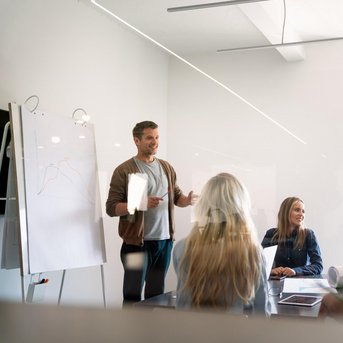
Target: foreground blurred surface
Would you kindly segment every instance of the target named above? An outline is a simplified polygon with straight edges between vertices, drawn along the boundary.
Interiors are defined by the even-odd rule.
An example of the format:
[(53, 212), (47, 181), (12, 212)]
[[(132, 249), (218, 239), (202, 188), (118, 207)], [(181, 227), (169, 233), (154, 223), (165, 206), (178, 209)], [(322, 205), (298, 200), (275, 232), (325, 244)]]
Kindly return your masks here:
[(256, 317), (252, 318), (233, 316), (217, 313), (198, 313), (184, 312), (164, 309), (146, 310), (141, 309), (115, 310), (106, 310), (91, 308), (61, 307), (42, 305), (31, 305), (8, 303), (0, 303), (0, 341), (13, 343), (22, 342), (30, 343), (45, 342), (84, 342), (176, 342), (180, 341), (197, 342), (218, 342), (222, 341), (241, 342), (251, 342), (257, 340), (261, 342), (288, 342), (293, 339), (304, 342), (323, 342), (330, 337), (330, 341), (340, 341), (343, 333), (343, 323), (333, 320), (307, 320), (298, 318), (290, 319), (282, 319), (278, 318), (268, 319)]

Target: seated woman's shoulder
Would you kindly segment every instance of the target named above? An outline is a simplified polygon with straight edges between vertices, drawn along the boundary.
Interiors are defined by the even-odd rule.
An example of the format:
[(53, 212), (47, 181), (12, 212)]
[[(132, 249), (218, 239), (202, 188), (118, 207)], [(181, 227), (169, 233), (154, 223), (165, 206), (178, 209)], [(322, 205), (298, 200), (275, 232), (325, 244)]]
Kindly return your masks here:
[(309, 228), (306, 228), (304, 229), (307, 236), (314, 236), (315, 235), (314, 230)]
[(183, 252), (185, 248), (186, 242), (186, 238), (184, 238), (180, 240), (176, 242), (176, 243), (174, 247), (174, 254), (178, 254)]
[(277, 229), (278, 228), (271, 228), (266, 231), (266, 236), (273, 236), (275, 233)]

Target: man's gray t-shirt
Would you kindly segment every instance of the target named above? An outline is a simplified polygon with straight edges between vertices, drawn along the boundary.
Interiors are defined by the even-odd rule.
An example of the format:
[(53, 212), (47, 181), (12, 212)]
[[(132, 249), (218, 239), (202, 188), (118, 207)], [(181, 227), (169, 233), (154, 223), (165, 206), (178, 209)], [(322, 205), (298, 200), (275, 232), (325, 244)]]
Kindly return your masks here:
[(168, 211), (168, 182), (167, 177), (161, 165), (157, 159), (150, 163), (146, 163), (135, 158), (135, 162), (140, 172), (146, 174), (148, 177), (148, 191), (147, 189), (148, 196), (156, 196), (161, 197), (167, 193), (160, 202), (158, 207), (154, 208), (150, 208), (144, 212), (144, 240), (162, 240), (170, 238), (169, 230)]

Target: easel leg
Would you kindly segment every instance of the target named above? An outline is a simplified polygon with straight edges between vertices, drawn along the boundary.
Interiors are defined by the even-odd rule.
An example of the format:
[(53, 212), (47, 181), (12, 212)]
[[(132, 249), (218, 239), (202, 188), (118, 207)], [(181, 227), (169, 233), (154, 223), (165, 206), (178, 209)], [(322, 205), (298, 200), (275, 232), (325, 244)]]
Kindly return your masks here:
[(64, 268), (63, 272), (62, 277), (60, 290), (58, 300), (58, 305), (60, 305), (60, 304), (62, 293), (64, 282), (66, 270)]
[(105, 285), (104, 274), (104, 270), (103, 265), (100, 266), (101, 270), (101, 274), (102, 284), (103, 298), (104, 308), (106, 308), (106, 304), (105, 291)]
[(22, 299), (22, 303), (25, 303), (26, 302), (25, 289), (25, 280), (23, 275), (21, 275), (21, 287)]

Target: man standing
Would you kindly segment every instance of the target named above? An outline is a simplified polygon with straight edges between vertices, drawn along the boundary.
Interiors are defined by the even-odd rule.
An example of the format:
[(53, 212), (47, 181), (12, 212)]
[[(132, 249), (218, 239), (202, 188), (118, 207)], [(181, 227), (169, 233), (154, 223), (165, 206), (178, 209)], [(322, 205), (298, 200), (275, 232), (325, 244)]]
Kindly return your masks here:
[[(143, 287), (145, 282), (144, 299), (163, 293), (165, 278), (170, 262), (174, 233), (174, 205), (185, 207), (191, 205), (193, 201), (193, 191), (185, 196), (177, 185), (176, 180), (176, 174), (172, 166), (166, 161), (153, 157), (157, 152), (159, 139), (158, 130), (158, 125), (151, 121), (144, 121), (136, 124), (133, 130), (133, 138), (137, 148), (137, 155), (118, 166), (113, 172), (106, 207), (106, 211), (109, 216), (120, 216), (119, 225), (119, 234), (123, 241), (120, 254), (124, 269), (124, 275), (123, 292), (124, 304), (140, 301)], [(128, 188), (129, 174), (142, 173), (146, 174), (148, 182), (147, 190), (148, 194), (146, 211), (135, 210), (133, 214), (128, 213)], [(140, 261), (137, 262), (137, 257), (141, 257)]]

